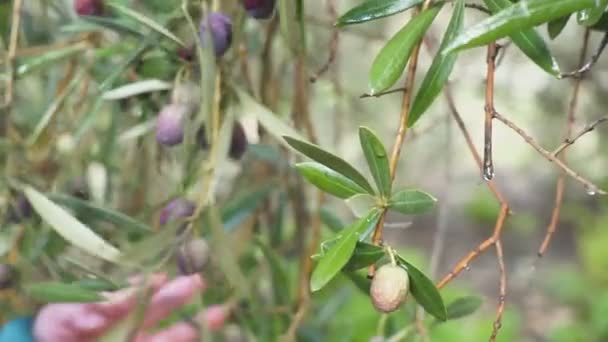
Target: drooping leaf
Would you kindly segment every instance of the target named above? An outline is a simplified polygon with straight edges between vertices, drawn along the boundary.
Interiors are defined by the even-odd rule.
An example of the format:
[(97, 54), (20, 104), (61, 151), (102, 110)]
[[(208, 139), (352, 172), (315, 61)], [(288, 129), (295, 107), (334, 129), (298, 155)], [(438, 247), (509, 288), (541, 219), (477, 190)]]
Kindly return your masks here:
[(597, 23), (603, 15), (605, 11), (608, 6), (608, 0), (596, 0), (596, 6), (577, 12), (577, 23), (587, 26), (591, 26)]
[(335, 26), (343, 26), (361, 23), (389, 16), (405, 11), (417, 5), (421, 4), (424, 0), (368, 0), (363, 3), (351, 9), (339, 18)]
[(476, 296), (466, 296), (457, 299), (450, 303), (447, 307), (447, 316), (448, 320), (456, 319), (464, 317), (469, 315), (473, 313), (478, 310), (483, 303), (483, 298)]
[(390, 199), (388, 205), (389, 209), (394, 210), (406, 215), (421, 214), (429, 211), (435, 204), (437, 200), (434, 197), (427, 193), (419, 190), (407, 189), (409, 190), (402, 190), (395, 193)]
[(360, 269), (368, 266), (375, 263), (379, 260), (385, 255), (385, 251), (382, 247), (375, 245), (363, 242), (358, 242), (352, 255), (350, 259), (344, 268), (345, 271), (352, 271)]
[(547, 25), (547, 29), (549, 36), (551, 39), (555, 39), (563, 30), (567, 24), (569, 20), (571, 15), (569, 15), (550, 21)]
[[(528, 29), (524, 29), (514, 32), (509, 35), (515, 45), (536, 64), (551, 75), (556, 76), (560, 75), (560, 70), (557, 63), (543, 39), (533, 27)], [(514, 4), (509, 0), (483, 0), (492, 13), (497, 13)]]
[(325, 207), (321, 207), (320, 212), (320, 216), (323, 223), (334, 232), (337, 232), (343, 229), (345, 226), (341, 219), (338, 216), (333, 213), (332, 209), (329, 208), (324, 206)]
[(111, 262), (118, 262), (120, 257), (120, 251), (108, 243), (95, 233), (67, 212), (67, 211), (51, 201), (46, 196), (29, 186), (24, 187), (24, 193), (34, 209), (41, 217), (48, 224), (60, 235), (75, 246), (80, 248), (90, 254)]
[(331, 243), (331, 245), (322, 255), (312, 274), (310, 282), (311, 291), (315, 292), (324, 287), (330, 280), (334, 278), (347, 263), (351, 257), (353, 253), (361, 235), (367, 230), (370, 225), (375, 225), (379, 218), (380, 213), (376, 210), (372, 210), (367, 216), (358, 220), (350, 226), (339, 232), (336, 238), (336, 241)]
[(361, 146), (369, 168), (374, 179), (380, 195), (386, 196), (390, 196), (391, 190), (391, 180), (388, 156), (385, 147), (377, 136), (367, 127), (359, 127), (359, 137)]
[(463, 29), (464, 13), (465, 13), (464, 0), (457, 0), (454, 6), (452, 17), (444, 34), (439, 50), (432, 63), (417, 93), (411, 108), (408, 119), (408, 126), (411, 127), (424, 113), (430, 106), (442, 90), (450, 75), (457, 58), (457, 53), (442, 54), (441, 52), (458, 34)]
[(168, 82), (163, 81), (156, 79), (147, 79), (149, 80), (136, 81), (105, 92), (101, 97), (105, 100), (118, 100), (127, 98), (141, 94), (151, 92), (161, 91), (164, 90), (168, 90), (172, 88), (172, 84)]
[(152, 19), (140, 13), (129, 8), (116, 3), (108, 3), (108, 5), (112, 7), (119, 12), (129, 17), (159, 33), (172, 40), (182, 46), (186, 46), (180, 39), (167, 29)]
[[(247, 112), (256, 117), (256, 118), (265, 129), (281, 143), (284, 143), (283, 136), (287, 135), (303, 141), (303, 137), (298, 132), (270, 110), (258, 102), (243, 90), (238, 88), (234, 88), (242, 107), (247, 109)], [(284, 144), (287, 148), (290, 145)]]
[(367, 194), (357, 194), (351, 197), (350, 197), (345, 201), (347, 205), (353, 214), (358, 218), (365, 216), (372, 209), (378, 206), (378, 200), (374, 196)]
[(291, 136), (283, 136), (288, 145), (317, 162), (324, 165), (348, 178), (357, 184), (371, 194), (375, 193), (365, 177), (351, 165), (342, 159), (322, 149), (318, 146), (304, 141)]
[(505, 37), (522, 30), (528, 29), (586, 8), (593, 7), (595, 0), (523, 0), (513, 4), (497, 13), (466, 29), (457, 36), (446, 48), (444, 53), (471, 48), (488, 44), (498, 39)]
[(304, 162), (295, 165), (300, 174), (311, 183), (320, 189), (339, 198), (349, 198), (358, 194), (364, 194), (370, 196), (366, 191), (350, 179), (320, 163), (312, 162)]
[(57, 282), (43, 282), (26, 285), (24, 287), (25, 293), (30, 298), (43, 303), (86, 303), (102, 301), (104, 298), (96, 292), (75, 284), (69, 284)]
[(123, 229), (132, 230), (136, 232), (148, 232), (152, 230), (147, 225), (136, 220), (120, 212), (101, 207), (94, 203), (89, 201), (85, 201), (66, 194), (56, 193), (48, 195), (49, 199), (69, 208), (73, 210), (80, 215), (90, 217), (94, 219), (110, 222)]
[(402, 74), (414, 48), (423, 36), (438, 13), (443, 3), (440, 3), (422, 12), (413, 18), (399, 31), (388, 41), (375, 58), (372, 65), (369, 76), (369, 93), (373, 95), (386, 90), (396, 83)]
[(445, 321), (447, 318), (447, 313), (445, 305), (441, 296), (438, 290), (430, 279), (419, 270), (400, 256), (398, 256), (400, 265), (405, 268), (408, 273), (410, 281), (410, 289), (411, 293), (416, 300), (424, 309), (427, 312), (436, 318), (440, 321)]
[(221, 216), (224, 227), (227, 231), (231, 231), (237, 227), (246, 219), (252, 215), (255, 211), (262, 204), (264, 199), (271, 194), (275, 184), (271, 183), (266, 183), (252, 189), (250, 189), (242, 194), (238, 194), (231, 200), (224, 205), (221, 211)]

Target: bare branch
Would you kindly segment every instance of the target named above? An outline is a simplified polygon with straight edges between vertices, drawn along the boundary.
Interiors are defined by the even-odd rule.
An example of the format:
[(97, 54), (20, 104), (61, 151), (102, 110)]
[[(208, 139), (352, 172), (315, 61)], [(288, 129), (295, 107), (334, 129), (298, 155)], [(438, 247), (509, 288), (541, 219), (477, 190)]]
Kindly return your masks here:
[(494, 322), (493, 327), (492, 333), (489, 340), (491, 342), (495, 341), (499, 330), (502, 326), (502, 320), (504, 312), (506, 302), (506, 298), (507, 278), (503, 252), (502, 244), (501, 240), (497, 240), (495, 244), (497, 259), (499, 270), (499, 301), (498, 305), (496, 318)]

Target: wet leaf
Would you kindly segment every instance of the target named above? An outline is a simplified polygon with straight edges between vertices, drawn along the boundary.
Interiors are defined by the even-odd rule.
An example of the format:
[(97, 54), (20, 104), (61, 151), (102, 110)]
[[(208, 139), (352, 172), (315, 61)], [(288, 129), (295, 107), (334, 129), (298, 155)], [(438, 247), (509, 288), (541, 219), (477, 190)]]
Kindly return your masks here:
[(369, 168), (374, 179), (379, 192), (383, 196), (390, 196), (391, 190), (391, 180), (388, 156), (385, 147), (377, 136), (367, 127), (359, 127), (359, 137), (361, 146)]
[(373, 95), (379, 93), (388, 89), (395, 84), (402, 74), (414, 48), (423, 36), (438, 13), (442, 4), (438, 4), (422, 12), (414, 17), (399, 31), (392, 37), (380, 51), (375, 58), (372, 65), (369, 76), (369, 93)]
[(283, 137), (289, 146), (317, 162), (324, 165), (348, 178), (371, 194), (375, 193), (365, 177), (351, 165), (342, 159), (324, 150), (318, 146), (296, 138), (292, 136), (285, 136)]
[(120, 251), (108, 243), (90, 229), (67, 212), (67, 211), (51, 201), (41, 193), (29, 186), (25, 186), (24, 192), (32, 206), (45, 222), (47, 223), (60, 235), (75, 246), (80, 248), (90, 254), (111, 262), (119, 262), (120, 256)]
[(105, 299), (96, 292), (85, 288), (75, 284), (69, 284), (57, 282), (42, 282), (24, 286), (24, 290), (28, 297), (37, 301), (45, 303), (85, 303), (102, 301)]
[(447, 320), (447, 313), (445, 305), (439, 292), (432, 281), (423, 273), (400, 256), (398, 256), (400, 265), (405, 268), (408, 273), (410, 281), (410, 292), (416, 300), (424, 309), (427, 312), (442, 322)]
[(432, 209), (437, 201), (434, 197), (427, 193), (419, 190), (410, 189), (398, 191), (390, 198), (388, 206), (390, 210), (394, 210), (406, 215), (417, 214), (421, 214), (427, 212)]
[[(528, 29), (524, 29), (514, 32), (509, 35), (515, 45), (536, 64), (551, 75), (556, 76), (560, 75), (560, 70), (557, 63), (543, 39), (533, 27)], [(492, 13), (497, 13), (513, 4), (510, 0), (483, 0)]]
[(313, 162), (303, 162), (295, 165), (300, 174), (312, 184), (325, 192), (326, 192), (340, 198), (349, 198), (357, 194), (363, 194), (367, 192), (353, 181), (341, 174), (319, 163)]
[(551, 21), (547, 24), (547, 28), (549, 36), (551, 39), (555, 39), (563, 30), (567, 24), (569, 20), (571, 15), (568, 15)]
[(444, 53), (471, 48), (488, 44), (496, 40), (510, 35), (523, 30), (532, 28), (536, 26), (567, 15), (583, 9), (593, 7), (595, 0), (522, 0), (485, 19), (460, 33), (446, 48)]
[(371, 224), (375, 225), (379, 217), (379, 211), (373, 210), (365, 217), (360, 219), (337, 234), (335, 240), (321, 256), (312, 274), (310, 282), (311, 291), (314, 292), (319, 290), (335, 277), (350, 259), (354, 251), (360, 236)]
[(483, 298), (476, 296), (465, 296), (467, 297), (462, 297), (455, 300), (448, 305), (446, 310), (447, 312), (447, 317), (449, 320), (461, 318), (469, 315), (473, 313), (478, 310), (483, 303)]
[(596, 0), (596, 6), (577, 12), (577, 22), (582, 25), (589, 26), (595, 25), (601, 18), (604, 14), (606, 9), (608, 6), (608, 0)]
[(405, 11), (417, 5), (421, 4), (424, 0), (369, 0), (351, 9), (339, 18), (335, 26), (343, 26), (361, 23), (389, 16)]
[(408, 119), (408, 126), (411, 127), (427, 110), (442, 90), (452, 71), (457, 58), (457, 53), (442, 54), (442, 50), (453, 40), (463, 28), (464, 14), (465, 13), (464, 0), (457, 0), (454, 6), (452, 17), (445, 32), (439, 49), (420, 87), (412, 105)]

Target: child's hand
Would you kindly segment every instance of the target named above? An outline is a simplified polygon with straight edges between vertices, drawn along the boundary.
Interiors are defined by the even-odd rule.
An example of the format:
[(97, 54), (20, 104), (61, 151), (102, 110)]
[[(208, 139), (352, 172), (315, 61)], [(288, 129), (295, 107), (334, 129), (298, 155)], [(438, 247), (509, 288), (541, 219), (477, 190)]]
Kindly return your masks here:
[[(77, 304), (50, 304), (42, 308), (35, 320), (34, 327), (34, 334), (37, 342), (81, 342), (94, 341), (99, 337), (109, 332), (115, 325), (123, 320), (138, 304), (138, 291), (137, 287), (134, 287), (107, 294), (108, 302)], [(177, 323), (162, 331), (150, 333), (145, 330), (153, 327), (204, 289), (204, 280), (198, 275), (182, 276), (168, 282), (165, 275), (156, 274), (150, 277), (147, 284), (154, 292), (147, 308), (140, 331), (136, 335), (136, 341), (141, 342), (167, 341), (178, 342), (199, 340), (198, 332), (194, 324), (188, 323)], [(210, 330), (218, 330), (223, 324), (227, 315), (225, 308), (219, 304), (208, 308), (194, 318), (195, 322), (204, 322)]]

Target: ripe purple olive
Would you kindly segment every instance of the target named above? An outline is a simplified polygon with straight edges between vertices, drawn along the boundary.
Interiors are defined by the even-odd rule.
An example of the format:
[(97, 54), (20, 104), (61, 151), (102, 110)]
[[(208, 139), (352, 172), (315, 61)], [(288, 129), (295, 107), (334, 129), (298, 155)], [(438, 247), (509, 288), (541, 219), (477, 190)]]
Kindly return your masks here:
[(74, 0), (74, 9), (77, 14), (81, 16), (100, 16), (104, 14), (104, 0)]
[(31, 217), (32, 215), (32, 209), (31, 205), (23, 193), (19, 193), (16, 197), (14, 202), (7, 210), (7, 221), (13, 223), (19, 223)]
[(409, 288), (409, 278), (407, 272), (400, 266), (389, 264), (387, 264), (382, 266), (377, 270), (370, 287), (370, 297), (375, 308), (379, 311), (385, 313), (389, 313), (398, 309), (400, 305), (404, 302), (407, 296)]
[(16, 274), (15, 270), (12, 266), (5, 264), (0, 264), (0, 290), (8, 289), (14, 285), (16, 280)]
[(170, 222), (187, 218), (193, 215), (196, 208), (195, 203), (184, 198), (177, 198), (172, 200), (161, 210), (160, 215), (159, 221), (160, 225), (164, 225)]
[(180, 272), (185, 275), (201, 272), (207, 264), (209, 259), (210, 251), (207, 241), (201, 238), (186, 241), (177, 251), (177, 265)]
[(219, 12), (212, 12), (207, 17), (207, 18), (201, 21), (199, 29), (199, 35), (203, 46), (207, 46), (207, 33), (206, 33), (208, 25), (210, 26), (214, 52), (218, 58), (224, 55), (232, 43), (232, 25), (229, 17)]
[(243, 155), (246, 151), (248, 145), (248, 141), (243, 127), (241, 123), (237, 121), (234, 125), (233, 128), (231, 142), (229, 150), (229, 157), (235, 160), (239, 160)]
[(156, 139), (159, 144), (166, 146), (173, 146), (179, 144), (183, 141), (184, 131), (184, 121), (186, 118), (188, 111), (188, 106), (181, 104), (170, 104), (163, 107), (159, 113), (157, 118), (156, 129)]
[(254, 18), (259, 19), (266, 19), (271, 17), (274, 11), (275, 4), (275, 0), (241, 0), (242, 4), (249, 15)]

